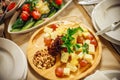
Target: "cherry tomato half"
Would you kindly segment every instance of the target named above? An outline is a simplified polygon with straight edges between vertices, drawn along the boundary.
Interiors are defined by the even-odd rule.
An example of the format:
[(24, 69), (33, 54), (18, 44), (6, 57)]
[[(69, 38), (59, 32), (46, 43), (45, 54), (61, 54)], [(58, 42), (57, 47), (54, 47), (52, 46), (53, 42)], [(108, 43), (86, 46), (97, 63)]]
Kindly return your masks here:
[(89, 42), (95, 46), (97, 46), (98, 45), (96, 40), (94, 39)]
[(90, 33), (87, 37), (87, 39), (92, 40), (94, 39), (94, 36), (91, 34)]
[(22, 7), (22, 11), (27, 11), (29, 14), (30, 10), (30, 4), (24, 4)]
[(84, 67), (89, 63), (85, 60), (80, 60), (79, 65), (80, 63), (80, 67)]
[(8, 7), (8, 11), (12, 10), (16, 5), (16, 4), (17, 3), (13, 2), (9, 4)]
[(55, 31), (57, 27), (56, 24), (51, 24), (50, 27), (51, 29), (52, 27), (53, 31)]
[(77, 39), (77, 43), (83, 43), (84, 39), (84, 37), (82, 36), (78, 36)]
[(30, 15), (29, 14), (28, 12), (24, 11), (23, 10), (20, 16), (21, 17), (23, 21), (27, 21), (28, 20)]
[(55, 0), (55, 2), (57, 5), (61, 5), (63, 2), (63, 0)]
[(60, 67), (59, 67), (55, 69), (55, 73), (57, 77), (63, 77), (64, 75), (64, 71), (63, 73), (64, 69)]
[(45, 47), (46, 46), (50, 46), (52, 42), (52, 39), (50, 38), (44, 38)]
[(41, 14), (36, 10), (35, 10), (31, 12), (32, 17), (37, 20), (41, 17)]

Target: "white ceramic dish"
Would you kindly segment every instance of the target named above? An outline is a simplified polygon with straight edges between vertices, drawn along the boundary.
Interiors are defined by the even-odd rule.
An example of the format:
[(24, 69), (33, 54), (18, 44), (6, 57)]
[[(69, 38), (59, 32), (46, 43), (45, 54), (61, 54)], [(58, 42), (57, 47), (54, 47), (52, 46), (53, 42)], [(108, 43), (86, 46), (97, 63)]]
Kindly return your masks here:
[(40, 24), (31, 28), (30, 28), (26, 30), (15, 32), (11, 32), (11, 28), (13, 24), (16, 20), (17, 16), (18, 18), (19, 12), (16, 12), (13, 17), (12, 17), (8, 26), (8, 33), (13, 34), (19, 34), (28, 32), (38, 28), (49, 22), (49, 21), (53, 19), (63, 11), (72, 1), (73, 0), (64, 0), (65, 2), (65, 4), (63, 8), (61, 9), (55, 14), (51, 17), (46, 20)]
[[(120, 11), (120, 1), (118, 0), (104, 0), (97, 5), (96, 6), (93, 10), (92, 15), (92, 19), (94, 26), (97, 31), (101, 30), (112, 24), (114, 22), (120, 20), (120, 15), (119, 17)], [(120, 27), (118, 30), (114, 31), (108, 32), (102, 35), (103, 37), (112, 42), (118, 44), (120, 44)]]
[[(120, 41), (114, 39), (110, 37), (105, 34), (100, 35), (105, 38), (107, 40), (118, 45), (120, 45)], [(99, 31), (100, 30), (93, 17), (92, 16), (92, 21), (95, 29), (97, 30), (95, 31)]]
[(7, 39), (1, 38), (0, 39), (0, 77), (5, 78), (5, 80), (11, 79), (14, 80), (12, 79), (16, 80), (21, 79), (21, 78), (23, 75), (25, 71), (25, 68), (27, 64), (26, 63), (26, 58), (23, 52), (20, 48), (21, 47), (19, 47), (13, 42)]
[(18, 7), (19, 5), (23, 0), (12, 0), (15, 1), (17, 3), (15, 7), (11, 10), (7, 12), (6, 13), (5, 18), (7, 18), (13, 15), (13, 14)]

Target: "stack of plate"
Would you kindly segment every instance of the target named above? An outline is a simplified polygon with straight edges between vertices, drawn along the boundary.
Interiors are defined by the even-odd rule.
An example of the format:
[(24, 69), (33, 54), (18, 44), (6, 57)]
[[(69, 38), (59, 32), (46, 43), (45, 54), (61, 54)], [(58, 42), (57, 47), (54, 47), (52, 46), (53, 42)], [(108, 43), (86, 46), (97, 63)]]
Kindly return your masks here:
[(13, 42), (7, 39), (1, 38), (0, 39), (0, 80), (19, 80), (17, 79), (21, 80), (25, 79), (27, 74), (27, 61), (25, 56), (23, 52), (20, 48), (21, 47), (19, 47)]
[[(112, 23), (120, 20), (120, 0), (104, 0), (97, 5), (95, 7), (93, 10), (92, 14), (92, 18), (93, 24), (96, 30), (98, 31), (103, 29), (107, 27), (112, 24)], [(116, 44), (119, 45), (120, 45), (120, 28), (117, 30), (104, 33), (106, 34), (100, 35), (111, 42)]]

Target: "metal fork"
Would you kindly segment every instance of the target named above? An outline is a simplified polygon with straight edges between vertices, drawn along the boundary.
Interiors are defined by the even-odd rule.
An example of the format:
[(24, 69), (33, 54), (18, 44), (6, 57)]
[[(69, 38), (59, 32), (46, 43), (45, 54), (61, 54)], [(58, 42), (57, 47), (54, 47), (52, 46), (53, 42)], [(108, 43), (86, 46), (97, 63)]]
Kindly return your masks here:
[(78, 4), (85, 5), (90, 5), (99, 3), (101, 0), (78, 0)]

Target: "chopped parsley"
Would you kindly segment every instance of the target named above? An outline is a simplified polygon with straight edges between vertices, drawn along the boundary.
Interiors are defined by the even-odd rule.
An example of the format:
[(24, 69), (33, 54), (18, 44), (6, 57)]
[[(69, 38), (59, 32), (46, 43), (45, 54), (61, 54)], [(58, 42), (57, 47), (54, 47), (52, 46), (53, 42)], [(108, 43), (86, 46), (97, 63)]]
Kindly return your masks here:
[(62, 38), (62, 39), (64, 43), (62, 44), (62, 48), (63, 47), (67, 48), (68, 53), (72, 53), (74, 49), (76, 50), (80, 48), (80, 45), (76, 43), (77, 44), (73, 44), (72, 42), (74, 39), (73, 35), (77, 32), (79, 31), (83, 32), (83, 29), (80, 27), (76, 28), (71, 28), (73, 29), (68, 28), (67, 33), (68, 34), (65, 34)]

